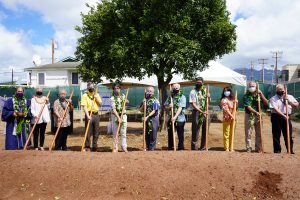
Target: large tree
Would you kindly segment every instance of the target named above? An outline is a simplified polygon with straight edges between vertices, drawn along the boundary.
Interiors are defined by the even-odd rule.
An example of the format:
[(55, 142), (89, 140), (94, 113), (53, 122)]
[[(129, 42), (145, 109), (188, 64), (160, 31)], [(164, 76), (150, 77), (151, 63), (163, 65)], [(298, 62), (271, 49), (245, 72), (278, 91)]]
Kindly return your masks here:
[(197, 70), (203, 70), (207, 65), (208, 61), (216, 59), (235, 50), (236, 42), (235, 26), (230, 21), (229, 17), (230, 13), (226, 9), (226, 0), (104, 0), (93, 7), (89, 6), (90, 10), (88, 14), (82, 14), (82, 27), (75, 27), (83, 36), (79, 39), (76, 54), (77, 58), (83, 61), (79, 71), (83, 79), (87, 81), (101, 82), (100, 77), (105, 77), (111, 79), (124, 77), (124, 76), (141, 78), (146, 76), (157, 75), (158, 87), (161, 92), (162, 101), (164, 101), (166, 94), (166, 88), (172, 78), (173, 74), (181, 74), (186, 78), (193, 78)]

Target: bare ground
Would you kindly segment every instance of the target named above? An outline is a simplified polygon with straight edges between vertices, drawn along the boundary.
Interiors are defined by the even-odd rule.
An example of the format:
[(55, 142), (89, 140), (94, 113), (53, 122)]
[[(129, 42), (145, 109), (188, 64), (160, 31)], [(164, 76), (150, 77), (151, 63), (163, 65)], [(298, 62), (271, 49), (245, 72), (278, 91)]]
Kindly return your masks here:
[[(187, 122), (185, 130), (185, 143), (186, 151), (176, 152), (165, 151), (167, 143), (165, 130), (160, 133), (158, 139), (157, 152), (142, 152), (142, 130), (141, 123), (129, 123), (127, 139), (130, 153), (121, 153), (111, 154), (111, 148), (112, 140), (110, 135), (105, 134), (107, 122), (101, 122), (101, 135), (99, 139), (99, 152), (85, 153), (79, 152), (82, 142), (83, 124), (76, 122), (74, 132), (68, 139), (69, 152), (54, 151), (4, 151), (0, 150), (0, 199), (252, 199), (300, 199), (300, 134), (299, 123), (294, 123), (295, 155), (279, 154), (272, 154), (272, 141), (270, 120), (268, 116), (264, 116), (264, 146), (266, 154), (254, 153), (245, 153), (244, 148), (243, 113), (239, 113), (235, 142), (235, 152), (222, 152), (222, 123), (211, 123), (210, 127), (209, 142), (210, 151), (206, 152), (201, 151), (188, 151), (190, 147), (191, 124)], [(45, 146), (49, 146), (54, 135), (47, 133)], [(4, 144), (4, 136), (0, 135), (0, 142), (2, 148)], [(2, 121), (0, 131), (5, 130)]]

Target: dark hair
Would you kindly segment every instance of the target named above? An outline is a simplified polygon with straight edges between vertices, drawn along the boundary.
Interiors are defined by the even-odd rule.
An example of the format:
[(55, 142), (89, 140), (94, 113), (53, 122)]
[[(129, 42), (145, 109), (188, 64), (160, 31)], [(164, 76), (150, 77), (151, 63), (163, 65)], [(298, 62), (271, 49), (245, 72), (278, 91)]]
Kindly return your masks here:
[(222, 94), (221, 95), (221, 99), (220, 99), (221, 101), (224, 97), (225, 98), (224, 92), (226, 91), (230, 91), (229, 99), (232, 100), (234, 99), (234, 95), (232, 89), (229, 87), (225, 87), (223, 90)]
[(196, 77), (195, 79), (196, 81), (201, 80), (203, 83), (204, 81), (205, 80), (201, 77)]
[(113, 82), (112, 89), (114, 90), (116, 86), (120, 87), (120, 83), (119, 82), (115, 82), (114, 84)]

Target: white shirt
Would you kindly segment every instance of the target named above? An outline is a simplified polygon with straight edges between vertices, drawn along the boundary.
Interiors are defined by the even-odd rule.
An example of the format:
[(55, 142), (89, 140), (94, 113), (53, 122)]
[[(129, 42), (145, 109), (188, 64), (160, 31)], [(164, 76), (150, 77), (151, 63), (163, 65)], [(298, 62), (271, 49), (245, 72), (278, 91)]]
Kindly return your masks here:
[[(43, 106), (43, 103), (38, 103), (34, 97), (31, 100), (31, 112), (34, 118), (32, 119), (32, 123), (36, 122), (35, 121), (34, 117), (38, 117), (38, 115)], [(47, 123), (50, 122), (50, 117), (49, 110), (48, 106), (51, 104), (46, 104), (41, 114), (39, 121), (38, 120), (37, 124), (43, 123)]]
[(199, 93), (199, 98), (201, 99), (205, 99), (204, 93), (203, 95), (200, 89), (198, 92), (196, 89), (192, 89), (189, 95), (190, 110), (191, 108), (193, 111), (194, 107), (190, 104), (192, 103), (196, 103), (196, 104), (199, 108), (200, 104), (198, 97), (197, 97)]
[[(272, 109), (272, 113), (276, 113), (276, 111), (272, 108), (276, 108), (278, 109), (283, 113), (285, 114), (286, 112), (286, 108), (284, 99), (279, 97), (280, 96), (277, 95), (273, 96), (270, 100), (270, 108)], [(297, 103), (297, 101), (292, 95), (288, 95), (288, 99), (290, 102)], [(289, 103), (288, 108), (288, 114), (291, 114), (292, 112), (292, 107)]]

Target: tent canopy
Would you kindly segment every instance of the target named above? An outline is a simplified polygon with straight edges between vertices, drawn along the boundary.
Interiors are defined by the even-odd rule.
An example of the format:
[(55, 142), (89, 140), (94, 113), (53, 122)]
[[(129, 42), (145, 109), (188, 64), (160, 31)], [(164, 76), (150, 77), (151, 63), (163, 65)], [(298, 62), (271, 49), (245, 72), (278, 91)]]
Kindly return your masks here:
[[(121, 80), (121, 86), (125, 88), (134, 87), (142, 87), (153, 86), (153, 87), (157, 86), (157, 80), (156, 76), (152, 76), (150, 77), (144, 77), (144, 78), (140, 80), (136, 78), (132, 78), (126, 77)], [(113, 82), (109, 81), (111, 80), (104, 79), (103, 83), (100, 84), (109, 87), (111, 87), (116, 80), (113, 80)]]
[[(211, 61), (208, 63), (209, 67), (202, 72), (198, 71), (196, 76), (198, 77), (200, 76), (204, 78), (204, 83), (214, 86), (223, 87), (233, 85), (237, 85), (246, 86), (246, 76), (242, 75), (219, 63), (215, 61)], [(121, 84), (123, 88), (135, 87), (158, 86), (156, 75), (153, 75), (149, 77), (145, 77), (140, 80), (136, 78), (132, 78), (126, 77), (121, 80)], [(195, 80), (185, 80), (182, 75), (174, 74), (170, 84), (178, 83), (182, 86), (191, 86), (195, 84)], [(101, 84), (108, 87), (112, 86), (113, 82), (104, 78)]]
[[(207, 64), (210, 66), (201, 72), (197, 72), (197, 77), (203, 77), (204, 79), (205, 84), (207, 84), (215, 86), (223, 87), (231, 85), (237, 85), (246, 86), (246, 76), (243, 75), (238, 73), (223, 65), (215, 61), (211, 61)], [(195, 84), (195, 80), (187, 80), (183, 79), (181, 75), (173, 75), (173, 77), (170, 83), (171, 84), (178, 83), (182, 86), (191, 86)]]

